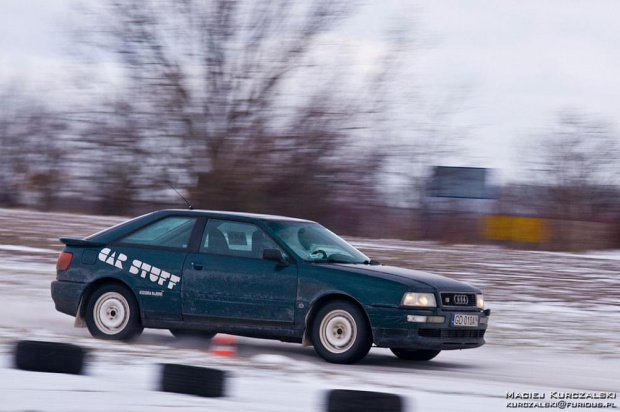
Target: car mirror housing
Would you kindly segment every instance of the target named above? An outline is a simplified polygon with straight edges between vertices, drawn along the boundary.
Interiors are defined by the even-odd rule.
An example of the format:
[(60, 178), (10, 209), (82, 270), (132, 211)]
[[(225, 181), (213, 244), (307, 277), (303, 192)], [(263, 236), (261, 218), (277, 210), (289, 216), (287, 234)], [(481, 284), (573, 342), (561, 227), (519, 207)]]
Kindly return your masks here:
[(263, 259), (277, 262), (280, 265), (284, 266), (288, 266), (288, 262), (283, 256), (280, 250), (276, 249), (264, 249), (263, 252)]

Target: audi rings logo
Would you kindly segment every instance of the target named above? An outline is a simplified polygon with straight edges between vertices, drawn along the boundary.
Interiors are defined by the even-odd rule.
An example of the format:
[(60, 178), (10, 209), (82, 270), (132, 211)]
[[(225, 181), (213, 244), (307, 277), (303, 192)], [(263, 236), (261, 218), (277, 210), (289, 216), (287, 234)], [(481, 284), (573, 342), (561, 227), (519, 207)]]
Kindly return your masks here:
[(469, 303), (469, 299), (467, 295), (457, 294), (453, 296), (453, 301), (455, 305), (466, 305)]

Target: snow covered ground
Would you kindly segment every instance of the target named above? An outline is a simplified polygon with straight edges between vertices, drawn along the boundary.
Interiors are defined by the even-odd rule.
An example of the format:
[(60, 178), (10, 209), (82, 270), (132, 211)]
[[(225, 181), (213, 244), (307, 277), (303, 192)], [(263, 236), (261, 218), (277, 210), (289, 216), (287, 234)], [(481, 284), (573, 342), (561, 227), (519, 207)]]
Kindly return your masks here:
[[(363, 362), (354, 366), (331, 365), (320, 360), (309, 347), (240, 337), (237, 358), (219, 358), (208, 353), (208, 343), (196, 340), (178, 340), (166, 331), (147, 330), (138, 340), (129, 344), (93, 340), (85, 329), (73, 329), (73, 319), (54, 310), (49, 294), (49, 284), (55, 277), (55, 260), (62, 246), (57, 239), (63, 235), (84, 236), (119, 222), (122, 218), (82, 216), (7, 210), (0, 210), (0, 299), (4, 310), (0, 320), (0, 411), (142, 411), (164, 409), (185, 410), (322, 411), (327, 390), (342, 388), (390, 392), (404, 395), (409, 411), (499, 411), (507, 409), (506, 392), (544, 392), (549, 399), (551, 391), (620, 391), (620, 251), (579, 254), (515, 251), (492, 246), (447, 246), (433, 243), (386, 240), (350, 239), (366, 253), (381, 262), (431, 271), (475, 284), (485, 290), (487, 305), (493, 310), (486, 346), (473, 350), (444, 352), (431, 362), (416, 364), (400, 362), (389, 351), (375, 348)], [(75, 343), (88, 348), (90, 354), (86, 374), (79, 376), (27, 372), (12, 368), (14, 343), (21, 338)], [(160, 364), (166, 362), (221, 368), (229, 372), (227, 396), (221, 400), (158, 392)]]

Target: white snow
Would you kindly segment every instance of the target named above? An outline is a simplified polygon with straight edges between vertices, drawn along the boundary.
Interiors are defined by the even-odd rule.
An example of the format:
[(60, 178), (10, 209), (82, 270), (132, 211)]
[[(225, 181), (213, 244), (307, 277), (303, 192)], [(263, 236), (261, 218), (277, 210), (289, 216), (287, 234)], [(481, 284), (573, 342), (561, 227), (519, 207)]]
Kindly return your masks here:
[[(183, 350), (145, 345), (147, 350), (133, 350), (134, 345), (118, 344), (109, 345), (91, 340), (89, 347), (94, 355), (84, 376), (47, 374), (9, 369), (11, 353), (4, 353), (0, 358), (5, 367), (0, 368), (0, 390), (3, 410), (70, 411), (145, 411), (160, 407), (183, 411), (199, 408), (229, 411), (239, 410), (258, 411), (323, 411), (326, 392), (331, 389), (353, 389), (395, 393), (403, 396), (410, 411), (498, 411), (506, 408), (506, 392), (566, 392), (575, 390), (602, 391), (617, 391), (618, 372), (611, 370), (614, 364), (600, 362), (590, 365), (587, 357), (577, 356), (568, 366), (561, 358), (527, 350), (498, 351), (481, 349), (474, 357), (459, 353), (442, 354), (433, 364), (408, 366), (395, 364), (387, 353), (374, 354), (368, 362), (353, 366), (341, 366), (297, 361), (280, 355), (264, 355), (241, 359), (218, 358), (196, 349)], [(212, 399), (159, 392), (160, 363), (179, 363), (223, 369), (229, 372), (225, 398)], [(601, 373), (593, 373), (597, 367)]]

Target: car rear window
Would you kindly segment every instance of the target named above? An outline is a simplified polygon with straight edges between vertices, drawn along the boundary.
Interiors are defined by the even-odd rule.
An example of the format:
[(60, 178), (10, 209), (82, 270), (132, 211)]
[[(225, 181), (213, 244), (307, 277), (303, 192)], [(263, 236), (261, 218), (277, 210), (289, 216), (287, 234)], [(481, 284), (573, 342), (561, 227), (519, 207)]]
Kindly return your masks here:
[(121, 242), (127, 244), (134, 244), (186, 249), (188, 247), (191, 235), (196, 222), (196, 218), (186, 217), (168, 217), (151, 224), (137, 231), (122, 239)]

